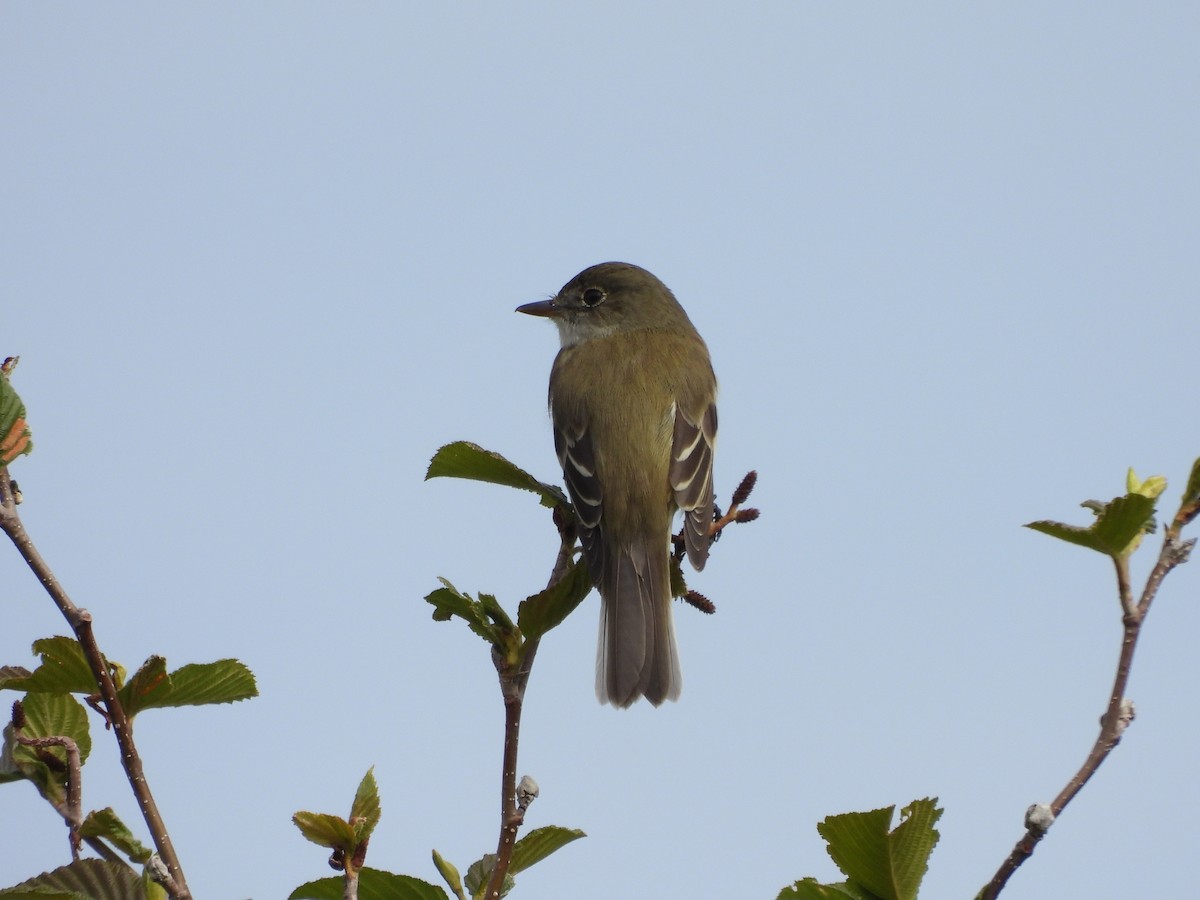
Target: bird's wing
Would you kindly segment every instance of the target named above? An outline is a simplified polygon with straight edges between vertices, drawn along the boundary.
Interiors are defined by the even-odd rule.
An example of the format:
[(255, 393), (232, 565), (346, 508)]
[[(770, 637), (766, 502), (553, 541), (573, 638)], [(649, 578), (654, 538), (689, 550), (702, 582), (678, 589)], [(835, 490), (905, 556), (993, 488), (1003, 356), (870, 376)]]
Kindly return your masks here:
[(710, 541), (710, 528), (713, 518), (713, 487), (712, 478), (713, 450), (716, 438), (717, 416), (715, 404), (711, 402), (693, 416), (680, 403), (676, 406), (669, 475), (671, 485), (677, 506), (684, 512), (684, 533), (688, 559), (697, 570), (702, 569), (707, 559)]
[(582, 423), (576, 425), (557, 423), (554, 431), (555, 447), (568, 491), (574, 505), (584, 553), (594, 578), (604, 569), (604, 550), (599, 531), (603, 508), (603, 489), (597, 476), (594, 451), (589, 432)]

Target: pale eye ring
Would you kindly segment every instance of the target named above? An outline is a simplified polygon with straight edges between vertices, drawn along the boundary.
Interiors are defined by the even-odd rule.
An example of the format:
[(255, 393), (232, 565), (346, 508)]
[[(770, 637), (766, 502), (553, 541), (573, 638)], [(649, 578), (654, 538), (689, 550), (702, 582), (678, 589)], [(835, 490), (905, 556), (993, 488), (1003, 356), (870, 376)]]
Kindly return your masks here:
[(585, 306), (590, 308), (598, 305), (606, 299), (606, 294), (601, 288), (592, 287), (584, 290), (581, 296), (582, 301)]

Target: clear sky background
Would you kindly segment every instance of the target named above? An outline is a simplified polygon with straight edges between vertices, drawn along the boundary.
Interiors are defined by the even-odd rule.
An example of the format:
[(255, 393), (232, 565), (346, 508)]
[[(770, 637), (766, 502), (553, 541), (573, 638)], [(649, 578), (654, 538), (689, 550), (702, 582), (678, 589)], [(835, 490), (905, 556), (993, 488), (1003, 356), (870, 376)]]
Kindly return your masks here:
[[(367, 862), (434, 881), (432, 846), (463, 867), (496, 844), (503, 707), (485, 645), (458, 624), (433, 623), (424, 597), (444, 575), (462, 589), (495, 592), (509, 606), (545, 585), (557, 541), (547, 512), (529, 495), (477, 483), (421, 480), (437, 446), (469, 438), (557, 481), (544, 389), (558, 337), (547, 323), (514, 314), (592, 263), (616, 258), (644, 265), (670, 284), (709, 344), (721, 384), (718, 495), (756, 468), (761, 521), (729, 533), (691, 584), (718, 604), (715, 617), (676, 611), (685, 683), (680, 703), (617, 712), (594, 701), (595, 597), (543, 643), (528, 692), (520, 768), (543, 788), (526, 822), (583, 828), (590, 835), (518, 878), (518, 898), (770, 898), (799, 876), (837, 877), (814, 826), (824, 815), (938, 796), (946, 810), (923, 897), (972, 897), (1013, 846), (1027, 805), (1053, 798), (1089, 750), (1112, 679), (1121, 632), (1110, 563), (1020, 526), (1041, 517), (1087, 522), (1079, 501), (1122, 493), (1126, 467), (1168, 476), (1171, 512), (1200, 445), (1196, 400), (1200, 267), (1200, 10), (1194, 3), (815, 4), (811, 3), (248, 4), (8, 4), (0, 9), (0, 355), (22, 355), (15, 383), (27, 404), (37, 450), (16, 464), (26, 524), (76, 601), (93, 612), (103, 650), (130, 668), (159, 652), (174, 666), (235, 656), (255, 670), (263, 696), (234, 706), (145, 712), (136, 723), (147, 770), (197, 898), (274, 900), (330, 870), (289, 821), (296, 809), (346, 813), (360, 776), (374, 764), (385, 811)], [(1196, 562), (1171, 575), (1150, 618), (1130, 685), (1139, 715), (1123, 742), (1011, 883), (1006, 898), (1174, 896), (1194, 865), (1200, 576)], [(1, 884), (65, 862), (65, 829), (27, 784), (0, 786)], [(32, 665), (29, 643), (67, 627), (12, 550), (0, 554), (0, 662)], [(145, 837), (111, 742), (95, 726), (96, 748), (86, 769), (85, 806), (112, 806)], [(1134, 565), (1143, 580), (1157, 537)]]

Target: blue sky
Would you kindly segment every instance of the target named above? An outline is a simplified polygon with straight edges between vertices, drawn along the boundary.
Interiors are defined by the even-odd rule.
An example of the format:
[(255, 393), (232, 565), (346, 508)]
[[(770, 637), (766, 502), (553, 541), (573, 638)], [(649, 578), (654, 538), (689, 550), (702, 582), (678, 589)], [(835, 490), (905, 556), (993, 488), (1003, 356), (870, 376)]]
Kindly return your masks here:
[[(757, 468), (760, 522), (731, 532), (691, 584), (718, 604), (716, 617), (676, 612), (685, 686), (679, 704), (617, 712), (594, 702), (595, 597), (543, 643), (528, 693), (521, 765), (543, 788), (527, 823), (578, 826), (590, 835), (519, 878), (516, 897), (771, 897), (798, 876), (835, 877), (814, 826), (824, 815), (938, 795), (946, 809), (924, 897), (971, 897), (1013, 846), (1028, 804), (1053, 798), (1090, 748), (1116, 663), (1120, 617), (1106, 560), (1019, 527), (1040, 517), (1085, 522), (1077, 502), (1121, 493), (1126, 466), (1169, 477), (1172, 504), (1200, 447), (1194, 395), (1200, 264), (1200, 12), (1193, 4), (761, 4), (350, 5), (246, 4), (6, 5), (0, 16), (0, 331), (34, 430), (36, 453), (16, 464), (27, 526), (78, 603), (92, 610), (105, 652), (130, 667), (159, 652), (174, 666), (235, 655), (255, 670), (263, 696), (233, 707), (147, 712), (137, 723), (148, 772), (197, 897), (276, 898), (329, 870), (289, 822), (299, 808), (345, 813), (360, 775), (374, 764), (385, 810), (368, 862), (436, 881), (430, 847), (463, 866), (495, 845), (502, 709), (486, 648), (463, 628), (432, 622), (423, 599), (441, 575), (512, 605), (545, 584), (556, 542), (547, 514), (528, 496), (486, 485), (421, 480), (436, 447), (469, 438), (551, 480), (557, 477), (543, 395), (557, 336), (513, 307), (548, 295), (586, 265), (613, 258), (645, 265), (671, 286), (708, 342), (721, 383), (718, 494)], [(1186, 566), (1170, 577), (1148, 623), (1130, 690), (1139, 712), (1124, 741), (1012, 882), (1005, 897), (1128, 897), (1172, 894), (1195, 847), (1197, 573)], [(65, 859), (63, 827), (27, 785), (3, 786), (5, 885)], [(0, 554), (5, 613), (0, 662), (30, 664), (29, 643), (66, 627), (13, 552)], [(83, 799), (141, 825), (109, 742), (96, 740)]]

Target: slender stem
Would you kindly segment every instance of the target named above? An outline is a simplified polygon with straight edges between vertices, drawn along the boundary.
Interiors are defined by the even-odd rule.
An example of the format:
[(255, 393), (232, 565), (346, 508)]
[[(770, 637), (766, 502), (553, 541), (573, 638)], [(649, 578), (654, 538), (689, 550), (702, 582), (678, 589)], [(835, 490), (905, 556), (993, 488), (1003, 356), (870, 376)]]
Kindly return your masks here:
[[(1095, 773), (1100, 765), (1120, 740), (1124, 730), (1132, 719), (1132, 706), (1125, 702), (1125, 692), (1141, 628), (1142, 618), (1135, 616), (1125, 616), (1123, 623), (1123, 635), (1116, 673), (1106, 709), (1101, 719), (1101, 730), (1082, 766), (1068, 782), (1051, 804), (1051, 812), (1056, 818)], [(1123, 561), (1118, 561), (1118, 568), (1122, 567)]]
[(1116, 573), (1118, 588), (1118, 595), (1125, 621), (1132, 619), (1139, 620), (1140, 618), (1132, 593), (1129, 577), (1128, 559), (1124, 557), (1113, 557)]
[(1100, 732), (1083, 764), (1041, 815), (1035, 815), (1037, 807), (1031, 808), (1026, 821), (1026, 830), (988, 884), (977, 896), (977, 900), (994, 900), (1014, 873), (1032, 854), (1052, 823), (1096, 772), (1103, 762), (1120, 741), (1124, 731), (1134, 717), (1134, 707), (1125, 694), (1138, 641), (1145, 617), (1165, 576), (1177, 565), (1185, 560), (1194, 542), (1179, 543), (1180, 518), (1176, 518), (1165, 534), (1163, 548), (1139, 601), (1135, 603), (1130, 585), (1127, 558), (1114, 558), (1123, 625), (1122, 642), (1112, 688), (1101, 722)]
[(40, 738), (29, 738), (22, 735), (14, 722), (14, 735), (17, 743), (24, 746), (39, 748), (55, 746), (63, 748), (66, 754), (67, 774), (66, 796), (63, 805), (54, 804), (68, 826), (70, 846), (73, 860), (78, 862), (81, 840), (79, 832), (83, 822), (81, 792), (81, 758), (77, 743), (68, 736), (48, 736)]
[(485, 896), (491, 900), (499, 900), (505, 877), (509, 868), (518, 830), (523, 821), (523, 814), (518, 811), (516, 800), (516, 778), (520, 721), (523, 705), (523, 687), (516, 672), (508, 674), (501, 670), (500, 677), (505, 707), (505, 730), (502, 773), (501, 825), (496, 854), (497, 859), (492, 871)]
[[(516, 663), (509, 663), (497, 649), (493, 648), (493, 661), (496, 666), (505, 707), (505, 731), (502, 770), (501, 809), (501, 825), (496, 854), (496, 858), (485, 894), (486, 900), (499, 900), (506, 875), (509, 869), (518, 831), (524, 820), (524, 808), (517, 803), (517, 768), (520, 724), (524, 696), (539, 642), (537, 638), (525, 640)], [(560, 548), (547, 586), (555, 585), (568, 571), (575, 542), (574, 530), (561, 522), (556, 514), (560, 535)]]
[(94, 637), (91, 614), (74, 604), (34, 545), (18, 515), (7, 470), (0, 468), (0, 527), (11, 540), (52, 599), (76, 635), (96, 681), (102, 700), (121, 752), (121, 761), (161, 859), (166, 865), (169, 875), (163, 886), (177, 900), (190, 900), (191, 895), (168, 832), (146, 780), (132, 733), (132, 723), (125, 713), (109, 668)]

